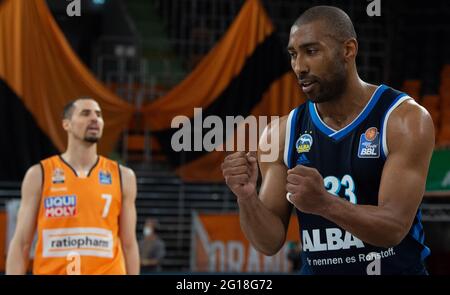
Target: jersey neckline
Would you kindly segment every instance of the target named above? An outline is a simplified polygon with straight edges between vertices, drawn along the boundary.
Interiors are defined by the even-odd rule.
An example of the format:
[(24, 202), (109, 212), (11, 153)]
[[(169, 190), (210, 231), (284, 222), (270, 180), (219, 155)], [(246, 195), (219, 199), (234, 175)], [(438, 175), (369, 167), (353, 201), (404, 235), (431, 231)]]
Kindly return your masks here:
[(310, 115), (314, 125), (323, 133), (327, 136), (335, 140), (339, 140), (352, 131), (368, 116), (378, 101), (382, 94), (388, 87), (384, 84), (380, 84), (374, 92), (366, 105), (363, 109), (353, 121), (344, 127), (338, 130), (336, 130), (328, 126), (320, 117), (317, 110), (316, 104), (311, 101), (308, 102), (308, 106)]
[[(58, 155), (59, 159), (74, 173), (75, 177), (82, 179), (84, 179), (84, 178), (79, 176), (75, 169), (67, 162), (64, 159), (61, 155)], [(88, 173), (85, 178), (89, 178), (92, 172), (97, 166), (99, 162), (100, 158), (101, 157), (97, 155), (97, 159), (93, 166), (90, 169)]]

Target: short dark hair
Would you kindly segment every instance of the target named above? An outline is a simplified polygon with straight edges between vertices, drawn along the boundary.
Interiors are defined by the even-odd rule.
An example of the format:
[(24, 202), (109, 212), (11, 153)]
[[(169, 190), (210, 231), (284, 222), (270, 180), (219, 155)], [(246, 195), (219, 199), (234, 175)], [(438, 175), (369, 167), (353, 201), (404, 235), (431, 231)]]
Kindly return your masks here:
[(328, 32), (330, 32), (330, 36), (340, 41), (344, 41), (353, 38), (357, 39), (357, 36), (352, 22), (349, 16), (342, 10), (336, 7), (330, 6), (317, 6), (310, 8), (301, 14), (301, 16), (295, 21), (294, 25), (299, 26), (310, 23), (316, 21), (322, 21), (324, 24)]
[(79, 99), (76, 99), (71, 101), (64, 106), (63, 113), (63, 119), (70, 119), (72, 116), (75, 105), (75, 102)]
[(89, 97), (80, 97), (71, 101), (64, 106), (63, 113), (63, 119), (71, 119), (75, 107), (75, 103), (79, 100), (88, 99), (93, 99)]

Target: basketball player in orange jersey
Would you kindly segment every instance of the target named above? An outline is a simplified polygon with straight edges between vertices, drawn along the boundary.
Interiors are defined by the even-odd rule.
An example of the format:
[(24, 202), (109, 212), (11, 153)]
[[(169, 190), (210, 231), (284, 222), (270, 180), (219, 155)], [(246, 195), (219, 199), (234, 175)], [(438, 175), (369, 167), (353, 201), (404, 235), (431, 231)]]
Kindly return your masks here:
[(63, 127), (68, 132), (68, 146), (65, 153), (48, 158), (33, 166), (28, 170), (22, 184), (22, 198), (18, 216), (16, 231), (9, 247), (6, 269), (6, 274), (25, 274), (28, 263), (28, 256), (36, 228), (38, 237), (33, 267), (33, 274), (139, 274), (139, 260), (138, 247), (135, 233), (136, 221), (135, 199), (137, 190), (135, 174), (132, 170), (97, 154), (97, 141), (101, 138), (104, 124), (99, 104), (91, 98), (80, 98), (67, 105), (64, 110)]

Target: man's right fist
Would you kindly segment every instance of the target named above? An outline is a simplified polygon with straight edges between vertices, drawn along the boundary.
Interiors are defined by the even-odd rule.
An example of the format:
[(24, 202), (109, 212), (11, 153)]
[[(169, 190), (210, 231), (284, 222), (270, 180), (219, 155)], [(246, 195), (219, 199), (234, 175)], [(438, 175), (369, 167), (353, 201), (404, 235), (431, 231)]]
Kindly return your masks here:
[(257, 163), (256, 152), (251, 152), (247, 153), (243, 152), (237, 152), (227, 156), (221, 166), (226, 183), (237, 197), (240, 198), (251, 197), (252, 195), (256, 195), (256, 187), (258, 176), (258, 167)]

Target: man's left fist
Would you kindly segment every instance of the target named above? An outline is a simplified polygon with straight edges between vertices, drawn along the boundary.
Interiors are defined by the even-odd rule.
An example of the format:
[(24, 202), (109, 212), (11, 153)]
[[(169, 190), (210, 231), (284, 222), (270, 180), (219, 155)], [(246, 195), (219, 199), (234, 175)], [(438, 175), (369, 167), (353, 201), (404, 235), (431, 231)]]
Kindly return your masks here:
[(292, 203), (296, 208), (303, 212), (320, 215), (321, 212), (326, 209), (330, 195), (324, 187), (323, 179), (317, 169), (308, 167), (302, 165), (298, 165), (288, 171), (286, 188), (288, 201)]

